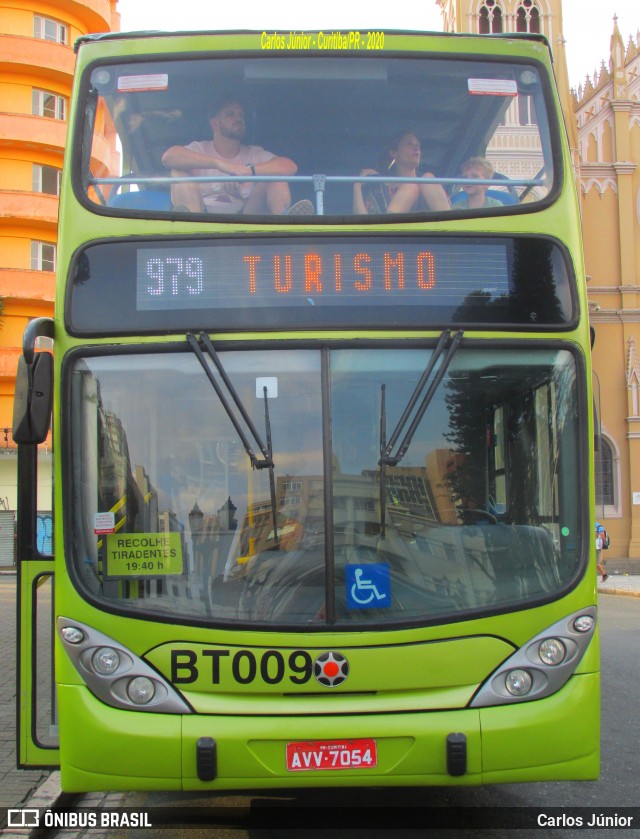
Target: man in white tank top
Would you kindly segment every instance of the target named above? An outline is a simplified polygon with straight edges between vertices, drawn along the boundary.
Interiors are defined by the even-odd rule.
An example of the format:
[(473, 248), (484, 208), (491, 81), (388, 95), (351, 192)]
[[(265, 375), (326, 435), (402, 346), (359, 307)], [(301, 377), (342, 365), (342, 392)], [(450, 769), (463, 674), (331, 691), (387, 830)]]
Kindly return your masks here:
[(219, 183), (180, 183), (172, 185), (171, 193), (173, 209), (195, 212), (234, 213), (258, 213), (281, 214), (289, 211), (291, 196), (287, 182), (251, 182), (254, 175), (294, 175), (298, 166), (289, 158), (277, 156), (259, 146), (242, 144), (246, 131), (244, 106), (234, 98), (229, 98), (218, 106), (210, 122), (213, 134), (213, 140), (195, 141), (186, 146), (172, 146), (163, 154), (163, 164), (172, 170), (174, 176), (206, 176), (235, 175), (247, 177), (244, 181)]

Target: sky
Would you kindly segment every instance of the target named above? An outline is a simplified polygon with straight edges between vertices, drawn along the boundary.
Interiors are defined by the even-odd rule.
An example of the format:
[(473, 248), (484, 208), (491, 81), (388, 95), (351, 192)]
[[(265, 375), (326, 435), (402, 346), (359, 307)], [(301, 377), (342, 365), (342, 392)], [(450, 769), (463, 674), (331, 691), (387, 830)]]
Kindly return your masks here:
[[(425, 0), (418, 6), (414, 3), (396, 4), (361, 0), (320, 0), (317, 4), (296, 0), (278, 0), (274, 3), (263, 3), (255, 10), (250, 3), (215, 3), (199, 0), (118, 0), (122, 31), (151, 29), (171, 31), (182, 30), (220, 30), (233, 29), (265, 31), (282, 30), (303, 31), (345, 29), (371, 30), (382, 29), (442, 31), (441, 14), (435, 0)], [(635, 39), (640, 26), (640, 3), (636, 0), (563, 0), (564, 29), (570, 84), (575, 88), (599, 67), (603, 59), (608, 62), (614, 14), (618, 16), (618, 26), (626, 47), (630, 35)]]

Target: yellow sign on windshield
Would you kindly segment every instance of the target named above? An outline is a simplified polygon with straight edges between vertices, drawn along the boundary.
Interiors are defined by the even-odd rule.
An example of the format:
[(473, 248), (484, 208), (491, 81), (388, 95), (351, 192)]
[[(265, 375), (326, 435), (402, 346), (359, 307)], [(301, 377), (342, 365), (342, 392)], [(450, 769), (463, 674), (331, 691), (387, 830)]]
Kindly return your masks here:
[(106, 577), (114, 577), (166, 576), (183, 573), (183, 562), (181, 536), (177, 531), (169, 533), (124, 533), (110, 534), (106, 536)]

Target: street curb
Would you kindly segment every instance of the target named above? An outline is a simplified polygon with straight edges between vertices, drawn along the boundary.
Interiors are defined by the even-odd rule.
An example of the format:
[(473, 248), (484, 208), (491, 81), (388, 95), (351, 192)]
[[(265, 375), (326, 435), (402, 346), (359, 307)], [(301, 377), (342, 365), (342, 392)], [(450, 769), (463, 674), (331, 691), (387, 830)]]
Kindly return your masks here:
[[(65, 810), (74, 810), (77, 802), (81, 795), (74, 793), (64, 793), (60, 791), (58, 778), (58, 796), (45, 808), (51, 812), (56, 813)], [(49, 838), (53, 835), (58, 835), (58, 829), (53, 827), (40, 826), (32, 829), (28, 835), (29, 839), (45, 839)], [(77, 836), (77, 833), (70, 835)]]
[[(41, 810), (55, 810), (60, 808), (63, 802), (64, 796), (61, 790), (60, 777), (60, 771), (54, 771), (49, 776), (34, 792), (24, 808), (37, 808)], [(42, 826), (32, 828), (28, 835), (32, 839), (45, 836), (49, 829)]]
[(598, 594), (606, 594), (619, 595), (638, 598), (640, 595), (640, 591), (636, 591), (628, 589), (620, 588), (606, 588), (598, 587)]

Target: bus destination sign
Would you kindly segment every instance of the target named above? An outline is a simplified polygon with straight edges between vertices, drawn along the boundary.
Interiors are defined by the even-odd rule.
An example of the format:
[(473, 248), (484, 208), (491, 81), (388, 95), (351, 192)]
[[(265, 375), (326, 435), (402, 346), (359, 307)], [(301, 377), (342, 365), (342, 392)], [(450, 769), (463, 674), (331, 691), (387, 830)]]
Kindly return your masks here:
[(390, 242), (380, 238), (299, 242), (274, 238), (211, 241), (204, 245), (199, 241), (173, 246), (147, 244), (138, 246), (136, 273), (136, 307), (139, 312), (185, 309), (227, 309), (341, 307), (449, 306), (459, 304), (469, 296), (495, 299), (509, 294), (509, 268), (506, 242), (477, 239), (457, 241), (413, 237)]

